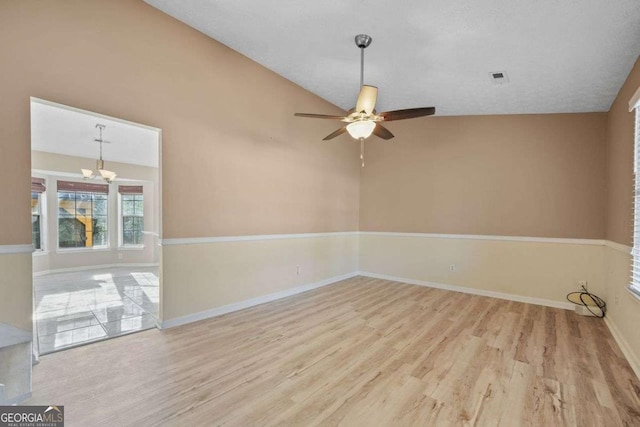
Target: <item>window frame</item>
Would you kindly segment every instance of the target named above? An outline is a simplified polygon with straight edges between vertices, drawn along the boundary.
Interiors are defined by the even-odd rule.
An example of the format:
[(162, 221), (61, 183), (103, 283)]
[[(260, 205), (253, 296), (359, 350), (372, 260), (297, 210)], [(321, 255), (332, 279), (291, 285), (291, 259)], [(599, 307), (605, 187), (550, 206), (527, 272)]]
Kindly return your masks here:
[[(34, 253), (45, 253), (47, 248), (46, 243), (46, 225), (47, 221), (46, 212), (45, 202), (47, 193), (43, 192), (31, 191), (33, 200), (33, 194), (37, 194), (38, 202), (38, 208), (39, 224), (40, 244), (40, 248), (36, 248), (34, 244)], [(33, 225), (32, 227), (32, 243), (33, 241)], [(33, 217), (34, 214), (32, 209), (31, 216)]]
[[(130, 193), (121, 193), (119, 190), (118, 195), (118, 241), (119, 249), (128, 250), (137, 250), (144, 249), (145, 246), (144, 241), (144, 227), (145, 219), (144, 196), (143, 192), (138, 194)], [(138, 244), (126, 244), (124, 237), (125, 228), (124, 227), (124, 203), (123, 196), (127, 196), (130, 195), (142, 197), (143, 206), (141, 215), (132, 215), (142, 219), (142, 228), (141, 232), (142, 238), (142, 243)], [(126, 216), (132, 216), (131, 214)]]
[[(87, 252), (111, 251), (111, 237), (110, 210), (110, 200), (109, 193), (81, 190), (61, 190), (57, 188), (55, 189), (56, 199), (56, 219), (55, 223), (56, 231), (56, 253)], [(102, 195), (106, 197), (106, 221), (107, 227), (105, 235), (106, 237), (106, 245), (95, 246), (92, 241), (92, 247), (60, 247), (60, 203), (59, 194), (61, 193), (79, 193), (97, 195)], [(64, 180), (67, 183), (75, 183), (82, 184), (81, 182), (69, 180)], [(94, 217), (93, 213), (94, 205), (94, 199), (91, 203), (92, 213), (92, 218)], [(58, 180), (57, 184), (59, 185), (63, 180)], [(92, 230), (92, 239), (93, 241), (94, 230)]]
[(628, 285), (628, 289), (631, 294), (640, 300), (640, 169), (640, 100), (632, 108), (635, 114), (634, 145), (634, 165), (633, 172), (634, 176), (633, 201), (633, 247), (631, 253), (632, 257), (631, 276), (630, 284)]

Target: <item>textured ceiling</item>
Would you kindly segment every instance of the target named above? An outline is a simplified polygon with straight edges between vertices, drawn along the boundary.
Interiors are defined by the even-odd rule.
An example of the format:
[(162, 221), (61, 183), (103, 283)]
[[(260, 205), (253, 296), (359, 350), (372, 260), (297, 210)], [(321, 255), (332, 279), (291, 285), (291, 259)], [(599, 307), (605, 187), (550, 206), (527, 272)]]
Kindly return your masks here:
[[(116, 120), (111, 120), (89, 113), (37, 101), (31, 101), (31, 141), (33, 150), (95, 159), (99, 157), (99, 144), (93, 140), (99, 136), (99, 131), (95, 127), (97, 123), (106, 125), (103, 135), (103, 140), (111, 142), (103, 145), (103, 158), (105, 162), (112, 161), (154, 167), (158, 168), (159, 158), (159, 150), (158, 145), (159, 135), (158, 131), (130, 124)], [(89, 163), (86, 168), (92, 168), (96, 163)]]
[[(438, 115), (495, 114), (607, 111), (640, 52), (640, 0), (493, 0), (475, 1), (431, 0), (427, 1), (331, 0), (318, 1), (288, 0), (181, 0), (144, 0), (147, 2), (327, 100), (345, 109), (353, 107), (359, 86), (359, 52), (352, 40), (357, 33), (367, 33), (373, 37), (373, 43), (365, 52), (365, 82), (380, 87), (378, 111), (436, 105)], [(510, 82), (504, 85), (493, 84), (488, 76), (491, 71), (507, 71)]]

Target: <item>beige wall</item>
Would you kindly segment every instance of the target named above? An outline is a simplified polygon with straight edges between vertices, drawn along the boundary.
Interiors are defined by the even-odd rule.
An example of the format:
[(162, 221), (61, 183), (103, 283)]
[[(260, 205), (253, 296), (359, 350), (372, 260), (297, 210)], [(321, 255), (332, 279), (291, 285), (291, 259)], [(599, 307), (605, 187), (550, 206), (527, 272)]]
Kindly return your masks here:
[(358, 260), (358, 234), (343, 235), (335, 234), (326, 236), (286, 239), (220, 242), (179, 245), (168, 245), (163, 248), (163, 274), (165, 283), (178, 283), (180, 286), (164, 286), (163, 293), (164, 305), (162, 320), (172, 320), (222, 306), (357, 272)]
[[(422, 236), (365, 234), (360, 236), (359, 266), (361, 271), (403, 279), (415, 280), (495, 292), (514, 296), (545, 300), (551, 303), (566, 303), (565, 295), (578, 289), (578, 281), (587, 281), (591, 291), (601, 295), (604, 290), (604, 273), (603, 246), (598, 242), (587, 244), (523, 241), (487, 240)], [(451, 264), (455, 265), (455, 271), (450, 271)]]
[(388, 124), (397, 137), (388, 143), (373, 139), (367, 142), (366, 165), (362, 172), (360, 217), (361, 231), (381, 231), (578, 238), (604, 238), (605, 174), (604, 170), (606, 113), (566, 114), (440, 117), (411, 120)]
[(634, 112), (629, 112), (629, 102), (634, 93), (640, 86), (640, 58), (634, 66), (612, 105), (608, 114), (608, 122), (606, 138), (607, 144), (607, 220), (606, 235), (608, 240), (627, 245), (632, 245), (633, 219), (632, 213), (633, 179), (634, 117)]
[[(25, 330), (31, 330), (31, 317), (33, 306), (31, 288), (32, 279), (31, 264), (31, 253), (18, 253), (14, 254), (0, 254), (0, 323), (6, 323)], [(26, 288), (30, 292), (25, 292)]]
[[(4, 2), (0, 3), (0, 54), (7, 59), (1, 80), (0, 137), (3, 152), (0, 162), (4, 184), (0, 190), (0, 200), (15, 200), (25, 211), (3, 212), (0, 244), (29, 242), (28, 200), (29, 126), (29, 96), (36, 97), (160, 128), (163, 132), (164, 237), (178, 237), (356, 230), (358, 223), (358, 164), (355, 144), (321, 143), (321, 137), (334, 128), (327, 122), (293, 118), (293, 112), (301, 110), (337, 113), (337, 108), (204, 35), (140, 1), (128, 0), (90, 1), (76, 0), (63, 3), (34, 1)], [(184, 211), (190, 211), (190, 221), (184, 221)], [(201, 186), (190, 185), (194, 181), (202, 182)]]
[[(163, 238), (358, 230), (359, 165), (356, 144), (322, 143), (321, 138), (334, 129), (331, 123), (293, 118), (295, 111), (341, 112), (334, 106), (139, 0), (75, 0), (52, 2), (26, 1), (0, 2), (0, 55), (4, 60), (0, 82), (0, 181), (0, 199), (4, 204), (0, 210), (0, 245), (31, 243), (29, 213), (30, 157), (30, 96), (156, 127), (162, 129)], [(30, 312), (10, 310), (16, 317), (8, 316), (8, 306), (30, 306), (31, 294), (30, 280), (24, 278), (16, 282), (0, 282), (0, 312), (8, 323), (23, 324), (30, 322)], [(181, 284), (164, 281), (165, 292)], [(4, 298), (10, 285), (12, 300)], [(170, 254), (164, 259), (173, 266)]]

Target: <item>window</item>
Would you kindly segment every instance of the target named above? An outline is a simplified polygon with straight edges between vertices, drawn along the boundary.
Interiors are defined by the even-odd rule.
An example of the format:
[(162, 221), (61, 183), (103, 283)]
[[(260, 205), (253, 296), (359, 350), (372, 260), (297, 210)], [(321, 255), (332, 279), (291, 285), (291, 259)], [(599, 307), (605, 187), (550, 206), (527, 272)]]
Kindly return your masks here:
[(634, 174), (635, 178), (634, 197), (634, 225), (633, 246), (632, 255), (633, 253), (632, 276), (630, 290), (640, 296), (640, 172), (639, 168), (640, 154), (640, 102), (635, 104), (635, 135), (634, 158)]
[(122, 246), (140, 246), (144, 244), (143, 237), (144, 223), (143, 190), (142, 186), (126, 186), (120, 185), (119, 189), (121, 205), (121, 214)]
[(31, 182), (31, 212), (32, 234), (32, 243), (35, 251), (41, 251), (44, 249), (42, 240), (43, 232), (43, 222), (42, 214), (43, 210), (42, 206), (43, 204), (42, 199), (46, 188), (44, 184), (45, 179), (32, 177)]
[(58, 248), (91, 248), (108, 246), (108, 185), (62, 181), (58, 181)]
[(42, 250), (42, 231), (41, 198), (41, 193), (35, 192), (31, 192), (31, 212), (32, 234), (32, 240), (33, 246), (35, 250)]

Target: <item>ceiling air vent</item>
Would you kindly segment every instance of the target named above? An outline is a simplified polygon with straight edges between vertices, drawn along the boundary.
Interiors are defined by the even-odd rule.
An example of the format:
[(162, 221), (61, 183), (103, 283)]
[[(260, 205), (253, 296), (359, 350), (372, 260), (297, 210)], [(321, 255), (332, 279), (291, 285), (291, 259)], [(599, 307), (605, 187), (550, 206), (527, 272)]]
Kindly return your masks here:
[(491, 79), (492, 82), (499, 85), (508, 83), (509, 79), (507, 73), (504, 71), (497, 71), (493, 72), (490, 72), (489, 75)]

